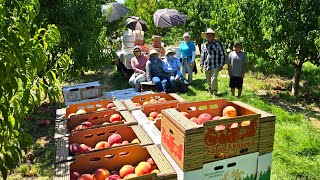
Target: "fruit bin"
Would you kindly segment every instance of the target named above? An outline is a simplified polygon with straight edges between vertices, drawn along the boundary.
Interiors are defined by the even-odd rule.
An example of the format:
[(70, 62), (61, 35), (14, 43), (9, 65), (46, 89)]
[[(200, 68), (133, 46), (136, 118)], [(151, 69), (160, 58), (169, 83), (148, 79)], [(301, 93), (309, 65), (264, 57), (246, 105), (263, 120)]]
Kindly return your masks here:
[(127, 145), (122, 147), (116, 147), (112, 149), (106, 149), (76, 156), (75, 161), (71, 162), (66, 162), (55, 164), (54, 177), (55, 180), (70, 180), (70, 172), (77, 172), (80, 174), (89, 173), (87, 174), (92, 174), (96, 169), (103, 168), (107, 169), (110, 172), (118, 170), (125, 165), (135, 165), (141, 162), (146, 160), (151, 157), (157, 166), (160, 172), (148, 174), (133, 179), (141, 180), (148, 179), (165, 179), (170, 180), (177, 179), (176, 173), (170, 164), (161, 152), (159, 148), (154, 145), (147, 146), (143, 147), (136, 145)]
[[(89, 153), (100, 149), (94, 149), (100, 141), (108, 141), (108, 146), (117, 141), (120, 139), (117, 137), (108, 139), (111, 135), (115, 135), (115, 133), (121, 136), (122, 141), (126, 141), (131, 144), (133, 140), (138, 139), (140, 143), (138, 144), (141, 146), (152, 145), (153, 143), (152, 141), (140, 126), (131, 126), (129, 127), (123, 124), (117, 125), (112, 125), (95, 128), (81, 130), (72, 132), (70, 136), (56, 139), (56, 156), (55, 163), (59, 163), (65, 161), (69, 161), (74, 159), (74, 156), (84, 153)], [(72, 145), (73, 143), (82, 144), (86, 144), (87, 148), (81, 148), (77, 145)], [(115, 148), (113, 147), (106, 147), (104, 143), (97, 148)], [(80, 151), (85, 151), (89, 147), (93, 149), (86, 152), (77, 152)], [(71, 149), (74, 151), (75, 155), (71, 154)], [(119, 143), (121, 142), (116, 142)]]
[(161, 123), (161, 119), (160, 117), (151, 119), (148, 118), (150, 113), (152, 112), (156, 112), (157, 114), (161, 114), (161, 110), (171, 108), (176, 108), (179, 102), (176, 101), (172, 102), (168, 101), (168, 102), (161, 103), (157, 103), (150, 105), (145, 106), (140, 110), (135, 110), (131, 111), (132, 116), (135, 118), (139, 125), (142, 125), (151, 123), (156, 124), (158, 129), (160, 130)]
[[(55, 135), (55, 139), (58, 138), (65, 137), (63, 136), (68, 136), (70, 132), (74, 130), (76, 128), (81, 129), (80, 125), (81, 126), (84, 123), (89, 122), (94, 126), (90, 127), (83, 127), (88, 129), (106, 125), (111, 124), (111, 125), (124, 124), (129, 126), (138, 124), (136, 120), (134, 119), (129, 111), (122, 111), (118, 112), (114, 110), (108, 110), (106, 111), (105, 111), (90, 113), (77, 116), (73, 116), (69, 119), (62, 121), (56, 121), (56, 125), (55, 126), (56, 130)], [(110, 117), (115, 114), (119, 114), (122, 120), (118, 122), (114, 122), (110, 123)]]
[[(145, 104), (144, 106), (143, 103), (148, 102), (150, 102), (150, 100), (158, 100), (161, 98), (165, 98), (166, 101), (163, 102), (171, 101), (170, 102), (176, 101), (174, 102), (185, 102), (185, 100), (181, 97), (175, 93), (170, 93), (168, 94), (164, 92), (160, 93), (158, 93), (141, 95), (135, 96), (131, 99), (123, 100), (123, 103), (129, 111), (141, 109), (147, 105)], [(137, 106), (133, 103), (138, 103), (141, 104)], [(151, 106), (154, 104), (152, 103), (147, 104)], [(163, 103), (162, 101), (161, 103)]]
[(273, 151), (274, 139), (275, 130), (276, 116), (272, 114), (266, 112), (239, 101), (233, 101), (233, 103), (251, 110), (252, 111), (258, 114), (261, 114), (260, 121), (260, 128), (259, 133), (260, 131), (259, 142), (259, 153), (260, 155), (269, 153)]
[[(66, 109), (66, 118), (70, 118), (70, 115), (79, 116), (89, 113), (96, 112), (96, 110), (100, 109), (101, 108), (107, 108), (108, 104), (112, 103), (108, 100), (104, 99), (104, 100), (93, 101), (74, 104), (69, 105)], [(122, 111), (127, 110), (127, 109), (121, 101), (113, 101), (114, 106), (112, 107), (111, 105), (110, 110), (111, 108), (117, 111)], [(79, 114), (76, 112), (79, 110), (84, 110), (86, 111)]]
[[(214, 100), (186, 103), (179, 103), (177, 109), (168, 109), (162, 110), (161, 131), (161, 144), (168, 152), (183, 171), (187, 171), (201, 168), (206, 163), (255, 152), (258, 152), (260, 121), (260, 115), (246, 108), (232, 102), (228, 102), (224, 99)], [(187, 112), (190, 117), (197, 117), (201, 114), (208, 113), (213, 116), (217, 116), (221, 115), (223, 110), (226, 106), (233, 106), (237, 111), (238, 116), (232, 118), (209, 121), (204, 122), (203, 125), (198, 125), (187, 118), (180, 112)], [(237, 127), (232, 127), (234, 123), (238, 123)]]

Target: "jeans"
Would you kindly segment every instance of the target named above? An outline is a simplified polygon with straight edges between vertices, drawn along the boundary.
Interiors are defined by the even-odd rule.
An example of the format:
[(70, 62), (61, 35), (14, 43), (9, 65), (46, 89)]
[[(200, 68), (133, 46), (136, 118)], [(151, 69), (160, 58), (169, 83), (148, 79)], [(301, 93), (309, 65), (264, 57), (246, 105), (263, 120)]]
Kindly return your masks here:
[(178, 79), (178, 81), (175, 80), (175, 76), (169, 76), (168, 79), (170, 85), (173, 92), (177, 92), (180, 88), (181, 89), (182, 86), (184, 86), (184, 80), (183, 76), (180, 76)]
[(217, 79), (219, 71), (219, 68), (215, 68), (210, 70), (205, 71), (206, 79), (206, 80), (208, 84), (209, 90), (214, 90), (212, 91), (217, 92), (218, 88), (218, 83)]
[(166, 91), (167, 85), (167, 80), (165, 76), (160, 76), (158, 77), (153, 77), (152, 80), (153, 84), (155, 84), (157, 91), (162, 92)]
[(182, 73), (183, 77), (186, 77), (186, 72), (188, 72), (188, 82), (189, 84), (193, 81), (192, 80), (193, 66), (190, 65), (195, 62), (183, 62), (182, 65)]
[(135, 73), (130, 77), (129, 82), (129, 84), (130, 86), (135, 88), (136, 91), (139, 91), (140, 89), (140, 82), (144, 82), (147, 81), (146, 75), (142, 74), (138, 74), (140, 75), (136, 76)]

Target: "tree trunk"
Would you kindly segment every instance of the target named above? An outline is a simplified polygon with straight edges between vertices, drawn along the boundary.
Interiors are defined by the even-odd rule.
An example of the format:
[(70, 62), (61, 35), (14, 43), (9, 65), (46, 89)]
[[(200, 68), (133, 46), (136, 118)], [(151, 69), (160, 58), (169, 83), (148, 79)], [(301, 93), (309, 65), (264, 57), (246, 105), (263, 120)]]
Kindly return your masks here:
[(303, 61), (299, 61), (299, 63), (298, 64), (294, 64), (295, 68), (294, 77), (293, 75), (292, 84), (292, 89), (291, 91), (294, 96), (297, 96), (299, 91), (299, 85), (301, 74), (302, 69)]

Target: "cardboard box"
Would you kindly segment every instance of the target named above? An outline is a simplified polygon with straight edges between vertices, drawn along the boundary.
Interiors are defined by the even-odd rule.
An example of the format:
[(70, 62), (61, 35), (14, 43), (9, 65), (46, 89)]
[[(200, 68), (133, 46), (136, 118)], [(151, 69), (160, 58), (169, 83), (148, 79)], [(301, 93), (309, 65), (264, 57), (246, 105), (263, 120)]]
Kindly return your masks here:
[(272, 158), (272, 153), (273, 152), (258, 156), (258, 160), (257, 175), (257, 180), (270, 180), (271, 176), (271, 172)]
[(92, 82), (79, 84), (70, 86), (63, 86), (62, 89), (65, 102), (70, 102), (93, 98), (100, 97), (102, 96), (101, 90), (101, 86), (99, 82), (97, 80), (96, 82)]
[(171, 108), (176, 108), (178, 103), (180, 103), (177, 101), (169, 101), (167, 102), (150, 104), (150, 105), (143, 106), (141, 110), (135, 110), (131, 111), (132, 115), (137, 121), (139, 125), (142, 125), (151, 123), (159, 125), (159, 129), (160, 131), (161, 122), (161, 118), (158, 118), (154, 119), (154, 121), (149, 120), (148, 117), (151, 112), (156, 112), (159, 114), (161, 114), (161, 110)]
[[(123, 124), (118, 124), (120, 125), (115, 125), (105, 126), (97, 128), (86, 129), (74, 132), (73, 132), (67, 137), (56, 139), (56, 156), (55, 163), (61, 163), (59, 162), (69, 161), (74, 159), (74, 155), (71, 155), (69, 151), (69, 146), (74, 143), (80, 144), (84, 144), (92, 148), (92, 152), (97, 150), (94, 150), (96, 144), (101, 141), (107, 141), (109, 136), (115, 133), (119, 134), (122, 138), (123, 141), (128, 141), (130, 144), (135, 138), (139, 139), (140, 143), (139, 145), (142, 146), (152, 145), (153, 143), (152, 141), (140, 126), (131, 126), (129, 127)], [(114, 148), (113, 146), (109, 148)]]
[(253, 153), (226, 159), (210, 163), (204, 164), (203, 169), (203, 174), (202, 179), (205, 180), (221, 180), (228, 179), (247, 180), (249, 179), (254, 180), (256, 177), (257, 162), (258, 152), (254, 153)]
[[(153, 99), (157, 100), (161, 98), (165, 98), (166, 99), (165, 103), (169, 102), (167, 101), (174, 102), (185, 102), (185, 100), (181, 97), (178, 95), (174, 93), (170, 93), (168, 94), (164, 92), (160, 93), (158, 93), (141, 95), (135, 96), (131, 99), (124, 100), (123, 103), (127, 108), (130, 111), (142, 109), (144, 107), (148, 105), (143, 105), (144, 102), (149, 101)], [(133, 103), (139, 103), (140, 105), (141, 106), (137, 106)], [(152, 104), (147, 104), (150, 105), (154, 105)]]
[(147, 134), (151, 139), (155, 145), (157, 145), (160, 149), (161, 143), (161, 133), (157, 127), (156, 127), (154, 123), (153, 125), (152, 123), (150, 124), (146, 124), (142, 125), (142, 127)]
[(106, 98), (102, 96), (102, 97), (95, 98), (91, 99), (87, 99), (76, 101), (69, 102), (65, 102), (65, 106), (68, 107), (71, 105), (76, 104), (84, 103), (88, 102), (92, 102), (96, 101), (103, 100)]
[[(101, 108), (107, 108), (108, 103), (112, 103), (108, 100), (103, 99), (105, 100), (92, 101), (80, 103), (74, 104), (71, 105), (66, 108), (66, 117), (69, 118), (72, 113), (75, 116), (83, 116), (81, 115), (75, 115), (76, 112), (81, 109), (85, 110), (86, 112), (87, 113), (83, 115), (87, 115), (88, 113), (92, 113)], [(113, 110), (120, 111), (124, 111), (128, 109), (123, 105), (123, 103), (119, 101), (114, 101), (112, 102), (116, 107), (111, 109)]]
[(158, 167), (160, 173), (156, 174), (154, 173), (143, 176), (140, 176), (134, 179), (140, 180), (151, 179), (166, 179), (170, 180), (177, 179), (176, 173), (170, 164), (161, 152), (159, 148), (154, 145), (143, 147), (136, 145), (126, 145), (128, 146), (119, 147), (111, 149), (106, 149), (89, 153), (78, 155), (75, 157), (75, 161), (71, 162), (67, 162), (55, 164), (54, 179), (57, 180), (63, 180), (70, 179), (70, 172), (78, 172), (81, 174), (87, 173), (92, 174), (96, 169), (101, 168), (106, 168), (109, 172), (113, 171), (118, 170), (124, 165), (129, 164), (134, 166), (138, 164), (139, 162), (144, 161), (151, 157), (154, 161)]
[[(241, 155), (258, 152), (260, 121), (260, 114), (257, 114), (250, 110), (231, 102), (227, 102), (224, 98), (219, 100), (214, 100), (185, 103), (179, 103), (177, 109), (168, 109), (162, 110), (161, 131), (161, 144), (169, 153), (184, 172), (196, 169), (202, 168), (205, 163), (207, 163)], [(221, 116), (224, 108), (229, 105), (234, 106), (237, 110), (238, 117), (211, 121), (207, 121), (202, 125), (198, 125), (190, 120), (179, 112), (188, 112), (190, 117), (197, 117), (203, 113), (208, 113), (213, 116)], [(229, 127), (235, 123), (239, 125), (234, 128)], [(225, 126), (222, 130), (216, 128), (220, 126)]]
[(177, 179), (180, 180), (202, 180), (203, 170), (202, 168), (194, 170), (183, 172), (180, 168), (172, 158), (166, 150), (162, 147), (161, 146), (161, 151), (167, 159), (176, 172), (177, 174)]

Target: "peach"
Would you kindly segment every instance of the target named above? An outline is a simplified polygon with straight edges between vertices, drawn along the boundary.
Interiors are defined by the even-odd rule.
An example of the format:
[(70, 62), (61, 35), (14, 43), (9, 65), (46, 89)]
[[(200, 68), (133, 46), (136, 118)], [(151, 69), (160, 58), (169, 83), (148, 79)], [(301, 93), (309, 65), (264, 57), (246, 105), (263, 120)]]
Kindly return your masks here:
[(147, 162), (141, 161), (143, 162), (141, 162), (136, 166), (135, 170), (135, 174), (137, 174), (139, 176), (146, 175), (144, 174), (149, 174), (152, 170), (152, 169), (151, 165)]
[(191, 121), (195, 123), (198, 124), (198, 118), (194, 117), (190, 118), (190, 122)]
[(127, 141), (123, 141), (122, 144), (123, 145), (129, 144), (129, 142)]
[(80, 176), (81, 175), (77, 172), (71, 172), (70, 176), (70, 180), (77, 180)]
[(105, 141), (101, 141), (97, 143), (95, 147), (96, 150), (100, 149), (109, 148), (110, 146), (111, 145), (107, 142)]
[(100, 108), (95, 111), (97, 112), (106, 111), (108, 109), (106, 108)]
[(127, 175), (133, 173), (134, 173), (135, 169), (132, 165), (125, 165), (120, 169), (119, 173), (121, 178), (123, 178)]
[(157, 173), (157, 174), (161, 172), (157, 169), (154, 169), (154, 171), (153, 169), (151, 173)]
[(69, 151), (71, 155), (72, 155), (82, 152), (82, 149), (80, 145), (81, 144), (75, 143), (71, 144), (69, 147)]
[(81, 149), (81, 153), (88, 152), (90, 151), (90, 149), (87, 145), (83, 144), (80, 144)]
[(127, 175), (123, 178), (125, 179), (129, 179), (134, 178), (139, 176), (133, 173), (132, 173)]
[(243, 121), (242, 123), (241, 121), (241, 126), (249, 126), (250, 125), (250, 121)]
[(222, 118), (220, 116), (216, 116), (211, 119), (213, 120), (220, 120)]
[(80, 125), (87, 126), (88, 128), (93, 126), (91, 122), (86, 121), (84, 122)]
[(73, 130), (77, 130), (76, 131), (88, 128), (87, 126), (83, 125), (79, 125)]
[(205, 113), (201, 114), (198, 118), (198, 124), (200, 124), (200, 125), (207, 121), (211, 120), (212, 118), (212, 116), (211, 115), (207, 113)]
[(93, 180), (93, 176), (90, 174), (85, 174), (81, 175), (78, 179), (79, 180)]
[(134, 103), (134, 105), (138, 107), (142, 105), (139, 103)]
[(120, 115), (121, 114), (116, 114), (118, 113), (114, 114), (111, 115), (109, 120), (111, 123), (116, 122), (120, 122), (122, 118)]
[(68, 118), (72, 118), (70, 117), (77, 115), (76, 113), (72, 113), (70, 114), (69, 114)]
[(108, 170), (101, 168), (99, 169), (97, 169), (93, 174), (93, 179), (96, 180), (105, 180), (110, 175)]
[(233, 124), (229, 124), (228, 127), (230, 128), (234, 128), (238, 127), (238, 123), (231, 123)]
[(216, 132), (217, 131), (224, 130), (225, 128), (225, 126), (223, 125), (219, 125), (215, 127)]
[(156, 119), (159, 118), (161, 119), (162, 118), (162, 114), (160, 113), (159, 113), (156, 118)]
[(114, 143), (111, 147), (119, 146), (123, 144), (120, 143)]
[(111, 175), (104, 180), (120, 180), (121, 179), (119, 175)]
[(152, 158), (148, 158), (150, 159), (147, 159), (147, 162), (151, 165), (152, 169), (157, 169), (157, 166)]
[(149, 117), (153, 117), (154, 119), (157, 118), (158, 114), (158, 113), (154, 111), (150, 113), (149, 116)]
[(83, 109), (81, 109), (77, 111), (76, 114), (77, 115), (86, 114), (87, 112)]
[(111, 109), (116, 106), (115, 105), (114, 103), (110, 103), (107, 105), (107, 109)]
[(189, 119), (189, 114), (186, 112), (180, 112), (181, 114), (185, 116), (185, 117)]
[(159, 102), (155, 99), (152, 99), (148, 102), (152, 103), (156, 103)]
[(235, 108), (232, 106), (226, 106), (223, 110), (223, 116), (232, 117), (236, 117), (237, 116), (237, 112)]
[(159, 97), (158, 102), (165, 102), (167, 100), (164, 98), (160, 98)]
[(152, 121), (156, 120), (152, 117), (148, 117), (148, 120)]
[(140, 141), (136, 138), (134, 139), (133, 140), (131, 143), (136, 143), (140, 144)]
[(120, 143), (121, 144), (123, 140), (122, 139), (122, 138), (119, 134), (115, 133), (113, 134), (112, 135), (108, 137), (108, 142), (111, 147), (114, 143)]

